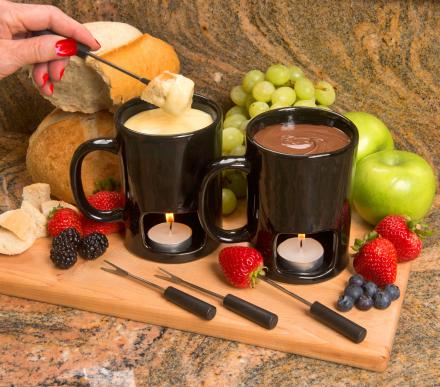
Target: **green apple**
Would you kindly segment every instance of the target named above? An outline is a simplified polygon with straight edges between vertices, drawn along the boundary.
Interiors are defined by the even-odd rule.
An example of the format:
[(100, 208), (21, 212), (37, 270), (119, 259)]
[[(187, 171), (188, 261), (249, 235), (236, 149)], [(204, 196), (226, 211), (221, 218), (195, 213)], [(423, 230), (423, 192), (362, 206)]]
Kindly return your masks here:
[(423, 158), (411, 152), (395, 150), (385, 150), (370, 155), (357, 162), (353, 188), (352, 199), (355, 209), (363, 219), (373, 225), (388, 214), (406, 215), (415, 220), (423, 218), (431, 207), (435, 195), (436, 181), (432, 168)]
[(343, 115), (353, 122), (357, 128), (359, 133), (359, 141), (357, 150), (356, 161), (358, 161), (370, 154), (383, 150), (394, 149), (394, 143), (390, 132), (384, 123), (380, 119), (373, 115), (365, 112), (348, 112)]

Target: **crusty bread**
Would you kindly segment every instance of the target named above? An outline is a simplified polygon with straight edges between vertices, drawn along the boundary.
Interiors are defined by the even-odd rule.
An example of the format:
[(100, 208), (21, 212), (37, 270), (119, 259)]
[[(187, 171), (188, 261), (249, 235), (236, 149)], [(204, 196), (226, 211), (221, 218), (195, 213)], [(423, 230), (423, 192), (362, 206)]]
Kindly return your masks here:
[(23, 252), (32, 246), (36, 238), (36, 236), (32, 233), (24, 240), (19, 238), (12, 232), (0, 227), (0, 254), (10, 255), (14, 255), (19, 254)]
[(21, 209), (27, 213), (31, 217), (35, 223), (34, 233), (37, 238), (44, 237), (48, 236), (47, 229), (47, 217), (29, 202), (24, 200), (21, 205)]
[(179, 74), (174, 74), (166, 71), (151, 80), (142, 93), (141, 98), (146, 101), (164, 109), (167, 112), (174, 115), (179, 116), (187, 110), (191, 108), (194, 91), (194, 81)]
[[(68, 113), (57, 109), (51, 113), (44, 119), (30, 138), (26, 161), (27, 169), (34, 181), (47, 183), (51, 186), (52, 195), (69, 203), (75, 203), (71, 190), (69, 172), (71, 159), (78, 146), (87, 140), (99, 137), (114, 137), (115, 132), (113, 122), (113, 115), (105, 111), (101, 111), (93, 114)], [(93, 152), (84, 159), (82, 171), (82, 179), (86, 195), (93, 194), (95, 183), (109, 177), (113, 177), (116, 181), (120, 180), (119, 160), (117, 156), (106, 152)]]
[[(140, 82), (108, 66), (89, 57), (85, 60), (76, 56), (70, 58), (70, 62), (65, 71), (62, 80), (57, 83), (53, 95), (46, 98), (56, 106), (66, 111), (75, 112), (93, 113), (103, 109), (113, 110), (114, 106), (140, 95), (145, 86)], [(168, 44), (147, 34), (143, 34), (135, 28), (125, 23), (105, 22), (95, 22), (84, 24), (103, 46), (96, 53), (100, 56), (140, 76), (151, 79), (166, 70), (178, 73), (180, 69), (180, 64), (174, 49)]]
[(41, 207), (42, 214), (47, 218), (52, 210), (55, 208), (59, 207), (64, 208), (69, 208), (79, 213), (79, 209), (74, 206), (70, 204), (63, 201), (54, 200), (50, 200), (42, 204)]
[(50, 200), (50, 185), (45, 183), (36, 183), (24, 187), (23, 190), (22, 197), (23, 201), (29, 202), (32, 206), (33, 205), (36, 209), (41, 210), (41, 204), (46, 201)]
[(24, 241), (28, 240), (31, 235), (34, 235), (35, 231), (35, 223), (32, 217), (25, 211), (21, 209), (17, 209), (4, 212), (0, 216), (0, 226), (16, 235), (20, 240)]

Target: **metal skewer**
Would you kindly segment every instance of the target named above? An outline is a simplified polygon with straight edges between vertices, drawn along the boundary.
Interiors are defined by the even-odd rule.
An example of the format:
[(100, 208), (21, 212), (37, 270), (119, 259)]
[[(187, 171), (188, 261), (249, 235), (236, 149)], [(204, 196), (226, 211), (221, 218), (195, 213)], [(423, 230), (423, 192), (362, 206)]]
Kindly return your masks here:
[(222, 295), (187, 281), (159, 267), (160, 270), (168, 276), (158, 275), (154, 275), (158, 278), (189, 287), (214, 297), (221, 301), (223, 306), (229, 310), (267, 329), (272, 329), (277, 325), (278, 319), (277, 315), (245, 300), (230, 294)]
[[(99, 56), (91, 52), (89, 47), (81, 43), (77, 42), (77, 53), (76, 55), (82, 58), (89, 56), (125, 74), (147, 85), (150, 81), (143, 77), (137, 75)], [(32, 33), (33, 36), (54, 35), (60, 35), (50, 30), (44, 30), (42, 31), (36, 31)]]
[(114, 268), (101, 267), (102, 270), (107, 272), (113, 274), (132, 279), (142, 284), (160, 291), (167, 300), (184, 309), (204, 319), (209, 320), (213, 319), (216, 313), (216, 307), (206, 302), (180, 290), (171, 286), (164, 288), (143, 278), (133, 274), (118, 266), (106, 260), (103, 261)]
[(355, 343), (359, 343), (363, 341), (367, 333), (366, 329), (324, 305), (316, 301), (312, 303), (285, 288), (274, 281), (263, 276), (259, 276), (258, 278), (269, 284), (308, 306), (311, 314), (324, 324), (348, 338)]

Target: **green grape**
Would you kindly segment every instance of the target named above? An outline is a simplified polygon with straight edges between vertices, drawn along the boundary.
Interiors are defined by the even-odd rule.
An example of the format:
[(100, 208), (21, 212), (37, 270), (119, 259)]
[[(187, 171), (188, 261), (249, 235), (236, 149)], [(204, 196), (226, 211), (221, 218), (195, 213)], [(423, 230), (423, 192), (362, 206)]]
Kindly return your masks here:
[(297, 66), (290, 66), (288, 67), (290, 74), (290, 79), (292, 83), (296, 82), (296, 80), (302, 77), (304, 77), (304, 74), (301, 68)]
[(249, 95), (248, 95), (246, 103), (246, 109), (249, 110), (249, 106), (254, 102), (256, 101), (251, 94)]
[(294, 106), (311, 107), (316, 107), (315, 101), (313, 100), (298, 100), (294, 105)]
[(243, 89), (242, 86), (235, 86), (231, 89), (230, 96), (231, 100), (237, 105), (240, 106), (244, 106), (248, 95), (247, 94)]
[(229, 152), (229, 155), (234, 156), (244, 156), (246, 152), (246, 147), (243, 145), (239, 145), (235, 147)]
[(228, 177), (226, 179), (225, 177), (225, 182), (224, 187), (229, 189), (233, 191), (237, 198), (242, 198), (246, 197), (247, 191), (247, 180), (246, 175), (239, 171), (234, 171), (226, 176)]
[(255, 85), (259, 82), (264, 81), (264, 74), (262, 71), (254, 69), (247, 72), (243, 79), (242, 86), (245, 91), (245, 92), (250, 93)]
[(228, 128), (223, 129), (222, 136), (222, 149), (223, 153), (227, 153), (229, 152), (237, 146), (242, 145), (244, 138), (243, 134), (239, 129), (232, 127)]
[(313, 84), (312, 81), (307, 78), (301, 77), (295, 82), (295, 89), (296, 95), (298, 99), (307, 100), (314, 100), (315, 98), (315, 89)]
[(225, 117), (226, 118), (231, 115), (238, 114), (239, 114), (243, 115), (247, 117), (248, 115), (247, 110), (248, 109), (243, 106), (239, 106), (235, 105), (226, 112)]
[(241, 125), (239, 129), (243, 132), (246, 132), (247, 124), (248, 124), (250, 120), (245, 120), (247, 121), (244, 121)]
[(237, 199), (234, 193), (231, 189), (226, 188), (222, 188), (222, 211), (223, 215), (228, 215), (232, 213), (236, 209), (237, 203)]
[(290, 74), (289, 69), (285, 66), (281, 64), (274, 64), (269, 67), (266, 72), (265, 76), (267, 81), (271, 82), (274, 86), (279, 86), (283, 85), (288, 82), (290, 78)]
[(245, 115), (237, 114), (233, 114), (226, 118), (224, 121), (223, 127), (227, 128), (229, 127), (233, 127), (239, 129), (244, 121), (247, 121), (247, 117), (243, 116)]
[(332, 85), (329, 83), (325, 81), (320, 81), (316, 83), (315, 88), (315, 96), (318, 103), (322, 105), (328, 106), (333, 104), (335, 100), (336, 96), (335, 91)]
[(295, 102), (296, 98), (296, 94), (293, 88), (284, 86), (286, 87), (281, 87), (275, 90), (275, 91), (272, 95), (271, 100), (273, 104), (283, 104), (283, 106), (289, 106), (293, 104)]
[(316, 107), (324, 110), (332, 111), (333, 110), (328, 107), (329, 106), (321, 105), (316, 105)]
[(258, 101), (263, 102), (269, 102), (273, 93), (275, 90), (275, 88), (273, 84), (267, 81), (262, 81), (258, 83), (257, 83), (252, 90), (252, 94), (254, 98)]
[(288, 105), (283, 103), (276, 102), (278, 103), (274, 103), (270, 106), (270, 110), (272, 110), (285, 107), (289, 107), (292, 105)]
[(264, 102), (256, 101), (257, 102), (253, 102), (249, 107), (249, 113), (251, 118), (255, 117), (255, 116), (268, 110), (269, 110), (269, 106), (268, 104)]

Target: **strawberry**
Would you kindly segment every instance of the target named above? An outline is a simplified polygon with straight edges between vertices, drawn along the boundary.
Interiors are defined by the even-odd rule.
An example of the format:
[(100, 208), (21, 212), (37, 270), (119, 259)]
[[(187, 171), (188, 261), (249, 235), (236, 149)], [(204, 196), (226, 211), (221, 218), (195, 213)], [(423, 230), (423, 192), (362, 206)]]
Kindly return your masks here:
[(123, 208), (123, 197), (121, 193), (114, 191), (99, 191), (88, 197), (87, 199), (92, 206), (99, 210), (107, 211), (112, 210), (116, 208)]
[[(109, 211), (118, 208), (122, 208), (124, 205), (124, 198), (121, 193), (114, 191), (99, 191), (88, 197), (89, 203), (98, 210)], [(122, 222), (98, 222), (87, 218), (83, 216), (81, 220), (84, 234), (84, 236), (88, 235), (94, 232), (98, 232), (106, 235), (118, 232), (122, 229)]]
[(94, 220), (86, 218), (87, 217), (82, 216), (81, 222), (84, 236), (86, 236), (94, 232), (96, 232), (107, 235), (113, 233), (119, 232), (122, 228), (122, 222), (98, 222)]
[(57, 236), (64, 230), (68, 228), (75, 228), (81, 236), (83, 232), (80, 217), (74, 210), (67, 208), (63, 208), (57, 207), (52, 210), (48, 217), (47, 229), (49, 234), (53, 237)]
[(356, 239), (353, 249), (358, 252), (354, 256), (353, 266), (356, 272), (364, 277), (367, 281), (371, 281), (375, 283), (379, 286), (383, 286), (394, 283), (396, 279), (397, 269), (397, 253), (393, 244), (388, 240), (378, 235), (377, 232), (374, 231), (368, 234), (364, 240)]
[(263, 259), (260, 253), (256, 249), (242, 246), (234, 246), (232, 247), (227, 247), (222, 249), (219, 254), (219, 261), (225, 275), (229, 282), (234, 286), (240, 288), (254, 287), (258, 275), (264, 275)]
[(412, 260), (416, 258), (420, 255), (422, 248), (422, 242), (421, 238), (430, 234), (430, 232), (425, 229), (426, 225), (420, 225), (403, 216), (397, 215), (388, 215), (377, 224), (375, 228), (376, 232), (393, 243), (396, 249), (399, 263)]

